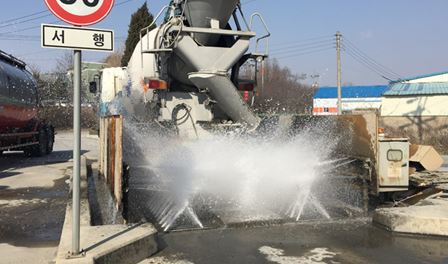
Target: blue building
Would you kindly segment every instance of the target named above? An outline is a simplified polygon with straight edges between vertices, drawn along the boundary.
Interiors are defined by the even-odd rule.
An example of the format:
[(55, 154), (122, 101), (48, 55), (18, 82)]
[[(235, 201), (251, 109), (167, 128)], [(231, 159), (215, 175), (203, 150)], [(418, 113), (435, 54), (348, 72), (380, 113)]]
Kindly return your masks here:
[[(378, 85), (374, 86), (348, 86), (342, 87), (342, 112), (365, 109), (379, 109), (381, 106), (382, 96), (388, 89), (388, 85)], [(337, 115), (337, 96), (338, 98), (337, 87), (321, 87), (316, 92), (313, 98), (313, 115)]]

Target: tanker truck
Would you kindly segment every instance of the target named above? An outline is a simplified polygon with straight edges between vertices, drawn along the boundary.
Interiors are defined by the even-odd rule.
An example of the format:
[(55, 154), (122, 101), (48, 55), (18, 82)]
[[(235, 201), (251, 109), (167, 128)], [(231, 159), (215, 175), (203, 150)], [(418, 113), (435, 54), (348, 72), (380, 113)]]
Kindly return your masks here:
[(54, 139), (54, 128), (43, 120), (38, 119), (38, 100), (37, 85), (32, 75), (26, 68), (26, 64), (22, 61), (7, 53), (0, 51), (0, 155), (5, 151), (23, 151), (28, 156), (42, 156), (51, 153), (53, 149)]
[[(268, 55), (268, 42), (270, 33), (261, 15), (256, 13), (247, 20), (243, 14), (239, 0), (173, 0), (158, 13), (153, 22), (163, 17), (163, 23), (157, 27), (150, 25), (142, 29), (140, 39), (126, 68), (107, 69), (103, 72), (102, 93), (112, 95), (117, 91), (117, 79), (123, 88), (123, 107), (129, 114), (143, 122), (153, 120), (178, 132), (180, 136), (197, 138), (218, 127), (240, 127), (245, 131), (255, 130), (260, 123), (260, 118), (252, 112), (249, 106), (248, 94), (254, 94), (257, 88), (258, 73)], [(250, 65), (253, 73), (251, 78), (240, 78), (241, 65)], [(255, 20), (266, 33), (259, 37), (252, 31)], [(102, 95), (102, 108), (107, 110), (108, 99)], [(253, 53), (247, 53), (254, 38)]]

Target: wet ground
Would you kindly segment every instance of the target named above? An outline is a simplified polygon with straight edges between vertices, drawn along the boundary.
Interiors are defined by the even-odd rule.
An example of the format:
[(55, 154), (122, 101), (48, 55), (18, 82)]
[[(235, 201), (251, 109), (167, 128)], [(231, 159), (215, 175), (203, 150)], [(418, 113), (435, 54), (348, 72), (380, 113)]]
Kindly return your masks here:
[(209, 263), (278, 263), (282, 264), (299, 263), (313, 264), (324, 263), (448, 263), (448, 240), (444, 238), (402, 235), (394, 234), (374, 226), (370, 223), (370, 219), (364, 218), (355, 220), (318, 222), (312, 222), (265, 227), (242, 228), (170, 233), (160, 235), (160, 241), (161, 251), (152, 259), (141, 263)]
[[(392, 233), (371, 223), (371, 217), (343, 220), (309, 221), (262, 227), (245, 227), (164, 233), (159, 234), (160, 252), (150, 259), (146, 260), (140, 264), (157, 263), (197, 264), (228, 263), (273, 263), (286, 264), (361, 263), (448, 263), (448, 239), (441, 237), (422, 236)], [(443, 170), (448, 169), (448, 157), (444, 156), (445, 164)]]
[[(72, 156), (72, 132), (61, 132), (56, 135), (55, 150), (51, 155), (39, 158), (27, 158), (20, 152), (12, 152), (6, 153), (0, 157), (0, 263), (49, 263), (54, 259), (59, 241), (64, 219), (69, 187), (66, 181), (70, 178), (72, 164), (70, 160)], [(83, 152), (87, 155), (96, 150), (95, 140), (89, 138), (84, 134)]]

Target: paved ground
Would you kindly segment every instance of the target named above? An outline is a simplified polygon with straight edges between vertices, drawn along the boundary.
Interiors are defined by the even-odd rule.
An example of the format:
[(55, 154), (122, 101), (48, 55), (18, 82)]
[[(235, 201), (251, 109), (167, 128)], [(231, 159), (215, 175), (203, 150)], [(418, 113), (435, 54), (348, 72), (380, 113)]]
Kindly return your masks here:
[[(150, 259), (144, 261), (139, 264), (162, 263), (180, 264), (245, 263), (314, 264), (359, 263), (448, 263), (448, 239), (441, 237), (395, 234), (373, 225), (370, 218), (361, 219), (293, 224), (272, 227), (221, 229), (161, 234), (159, 238), (160, 252)], [(442, 170), (448, 171), (448, 156), (444, 156), (445, 164)]]
[[(50, 263), (54, 258), (59, 241), (68, 195), (68, 187), (67, 183), (72, 165), (69, 161), (72, 157), (72, 137), (71, 132), (61, 132), (56, 135), (55, 150), (51, 155), (40, 158), (25, 158), (23, 153), (5, 153), (0, 159), (0, 263)], [(96, 140), (83, 133), (83, 152), (90, 158), (96, 157)]]
[(324, 223), (312, 223), (292, 224), (270, 227), (229, 229), (174, 233), (160, 235), (160, 241), (161, 251), (153, 258), (145, 261), (140, 264), (159, 263), (172, 263), (183, 264), (194, 263), (198, 264), (205, 263), (209, 264), (218, 263), (268, 263), (291, 264), (356, 263), (448, 263), (448, 240), (441, 238), (416, 236), (396, 235), (371, 225), (370, 219), (360, 219), (358, 220), (328, 222)]
[[(360, 220), (304, 223), (269, 227), (249, 228), (221, 229), (163, 234), (159, 238), (160, 252), (153, 258), (146, 260), (141, 264), (156, 263), (177, 263), (182, 264), (197, 263), (278, 263), (282, 264), (299, 263), (313, 264), (330, 263), (448, 263), (448, 240), (435, 237), (411, 236), (393, 234), (371, 225), (369, 218)], [(34, 159), (24, 158), (22, 154), (10, 153), (0, 158), (0, 263), (50, 263), (54, 258), (62, 226), (68, 189), (66, 182), (69, 174), (72, 140), (71, 133), (63, 132), (57, 135), (55, 153), (45, 158)], [(85, 154), (89, 159), (96, 159), (97, 140), (84, 134), (83, 138)]]

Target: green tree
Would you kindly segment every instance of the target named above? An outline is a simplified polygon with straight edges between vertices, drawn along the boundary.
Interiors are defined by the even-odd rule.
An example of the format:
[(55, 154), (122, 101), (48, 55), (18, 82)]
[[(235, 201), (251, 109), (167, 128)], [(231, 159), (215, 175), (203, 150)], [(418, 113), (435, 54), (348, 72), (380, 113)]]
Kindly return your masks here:
[[(125, 45), (125, 50), (121, 62), (121, 66), (127, 66), (136, 46), (140, 39), (140, 33), (142, 29), (150, 25), (153, 21), (153, 17), (150, 13), (148, 9), (147, 3), (146, 2), (132, 15), (131, 19), (128, 32), (128, 36)], [(151, 30), (156, 27), (154, 24), (151, 28)]]

